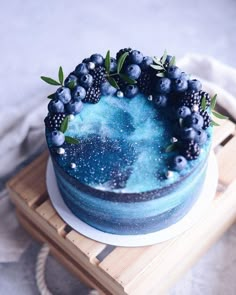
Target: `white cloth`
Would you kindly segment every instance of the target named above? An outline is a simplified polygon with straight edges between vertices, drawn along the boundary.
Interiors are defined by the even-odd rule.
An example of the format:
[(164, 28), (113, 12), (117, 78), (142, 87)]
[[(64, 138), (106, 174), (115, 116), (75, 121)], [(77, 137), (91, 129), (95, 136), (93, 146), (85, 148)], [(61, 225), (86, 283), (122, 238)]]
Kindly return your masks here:
[[(44, 125), (43, 120), (46, 114), (46, 109), (47, 99), (40, 103), (43, 100), (36, 96), (30, 103), (10, 109), (1, 109), (0, 112), (0, 164), (0, 178), (4, 177), (13, 171), (15, 167), (32, 154), (44, 144)], [(235, 294), (236, 286), (236, 282), (234, 278), (236, 275), (236, 267), (232, 268), (232, 262), (231, 258), (235, 260), (236, 256), (234, 249), (236, 248), (236, 242), (235, 229), (231, 229), (217, 245), (211, 250), (210, 254), (206, 255), (196, 267), (187, 274), (187, 275), (172, 292), (174, 294), (193, 294), (193, 286), (205, 285), (205, 290), (210, 289), (209, 293), (204, 294)], [(204, 88), (212, 94), (218, 93), (218, 104), (228, 111), (232, 117), (236, 120), (236, 70), (219, 62), (212, 58), (204, 56), (192, 55), (188, 55), (178, 63), (183, 70), (203, 80)], [(0, 222), (0, 262), (17, 261), (23, 251), (27, 246), (28, 236), (22, 233), (21, 229), (17, 224), (13, 211), (13, 207), (9, 205), (5, 192), (0, 198), (0, 220), (5, 220), (5, 222)], [(230, 271), (234, 272), (234, 276), (225, 277), (224, 281), (219, 278), (215, 269), (216, 267), (225, 272), (226, 276)], [(222, 292), (215, 291), (214, 287), (216, 284)]]

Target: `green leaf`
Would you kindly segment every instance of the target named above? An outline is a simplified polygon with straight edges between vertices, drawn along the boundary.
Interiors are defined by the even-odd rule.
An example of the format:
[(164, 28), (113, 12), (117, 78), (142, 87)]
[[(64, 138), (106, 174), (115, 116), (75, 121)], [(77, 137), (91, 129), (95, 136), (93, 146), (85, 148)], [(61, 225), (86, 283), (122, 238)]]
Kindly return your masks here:
[(216, 105), (217, 94), (215, 94), (211, 99), (211, 103), (210, 107), (213, 111)]
[(70, 117), (66, 116), (62, 123), (60, 127), (60, 131), (63, 133), (65, 133), (68, 127), (69, 118)]
[(117, 89), (120, 89), (119, 85), (117, 83), (114, 78), (111, 77), (109, 76), (108, 75), (107, 79), (110, 84)]
[(205, 95), (202, 99), (201, 103), (201, 107), (203, 110), (204, 112), (206, 109), (206, 99)]
[(55, 95), (55, 93), (51, 94), (46, 97), (49, 99), (53, 99)]
[(149, 66), (156, 70), (163, 70), (163, 66), (161, 65), (156, 65), (152, 64)]
[(162, 66), (162, 64), (159, 59), (155, 56), (154, 55), (153, 60), (157, 65), (158, 65)]
[(110, 50), (108, 50), (105, 58), (105, 68), (108, 74), (110, 73), (110, 65), (111, 61), (110, 56)]
[(59, 83), (60, 81), (61, 85), (63, 85), (64, 79), (64, 75), (62, 67), (60, 65), (59, 69), (58, 74)]
[(210, 125), (213, 126), (220, 126), (220, 125), (211, 119), (211, 121)]
[(166, 49), (165, 49), (164, 53), (161, 59), (161, 63), (164, 65), (165, 62), (167, 57), (167, 53)]
[(80, 142), (78, 140), (69, 136), (65, 136), (65, 141), (70, 144), (77, 144)]
[(118, 61), (117, 66), (117, 74), (119, 74), (122, 68), (125, 61), (125, 60), (129, 54), (130, 53), (126, 52), (122, 54)]
[(177, 144), (175, 143), (173, 143), (169, 145), (165, 150), (165, 152), (171, 152), (175, 150), (176, 150), (177, 146)]
[(155, 75), (158, 77), (165, 77), (164, 73), (162, 72), (158, 73)]
[(40, 78), (45, 82), (51, 85), (62, 85), (60, 83), (53, 79), (49, 77), (41, 76)]
[(176, 60), (175, 56), (173, 56), (170, 61), (169, 64), (169, 66), (174, 66), (176, 62)]
[(72, 90), (76, 85), (76, 82), (74, 81), (70, 81), (68, 85), (68, 88)]
[(132, 79), (127, 76), (123, 74), (119, 74), (120, 77), (129, 84), (135, 84), (138, 82), (136, 80)]
[(212, 114), (216, 117), (220, 119), (228, 119), (228, 117), (221, 114), (215, 111), (212, 111)]

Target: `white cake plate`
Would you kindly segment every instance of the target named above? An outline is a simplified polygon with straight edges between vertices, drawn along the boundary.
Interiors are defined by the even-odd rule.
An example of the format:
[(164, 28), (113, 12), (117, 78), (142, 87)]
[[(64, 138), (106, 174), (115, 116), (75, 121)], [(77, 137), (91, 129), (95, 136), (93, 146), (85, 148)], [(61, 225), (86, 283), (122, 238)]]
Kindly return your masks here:
[(87, 237), (103, 243), (117, 246), (132, 247), (144, 246), (156, 244), (170, 239), (180, 234), (189, 229), (202, 218), (207, 211), (215, 195), (218, 181), (218, 171), (217, 162), (213, 151), (210, 155), (206, 176), (202, 192), (198, 199), (190, 211), (180, 220), (176, 223), (166, 228), (153, 233), (137, 235), (118, 235), (106, 233), (92, 227), (87, 224), (74, 215), (66, 205), (62, 197), (58, 188), (52, 162), (51, 158), (48, 160), (46, 176), (46, 182), (49, 195), (55, 209), (62, 219), (75, 230)]

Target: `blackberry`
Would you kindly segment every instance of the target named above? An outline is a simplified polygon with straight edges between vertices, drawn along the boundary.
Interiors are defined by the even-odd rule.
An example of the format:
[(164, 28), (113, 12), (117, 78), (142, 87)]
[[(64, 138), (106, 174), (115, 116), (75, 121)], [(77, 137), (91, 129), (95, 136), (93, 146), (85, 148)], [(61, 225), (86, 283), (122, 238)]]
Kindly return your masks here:
[(129, 53), (133, 50), (130, 48), (123, 48), (125, 49), (120, 49), (119, 52), (117, 52), (116, 56), (117, 62), (121, 56), (125, 53), (128, 52)]
[(87, 89), (86, 96), (83, 100), (83, 102), (88, 103), (86, 102), (90, 103), (94, 103), (92, 104), (98, 103), (101, 97), (101, 91), (99, 87), (95, 86), (92, 86)]
[(191, 92), (188, 91), (184, 93), (183, 97), (182, 97), (180, 102), (181, 106), (186, 106), (190, 108), (190, 109), (195, 105), (200, 106), (200, 102), (201, 96), (200, 98), (199, 92), (195, 92), (191, 91)]
[(209, 94), (207, 92), (200, 90), (199, 93), (200, 99), (200, 103), (201, 103), (203, 98), (205, 97), (206, 103), (206, 107), (209, 107), (211, 103), (211, 99)]
[(45, 123), (46, 128), (48, 128), (50, 130), (59, 130), (62, 123), (66, 116), (64, 113), (56, 113), (54, 114), (50, 114), (46, 117), (44, 121)]
[[(118, 53), (117, 51), (116, 57), (117, 63), (119, 59), (124, 53), (128, 52), (130, 55), (130, 52), (133, 50), (130, 48), (123, 48), (125, 49), (120, 49)], [(126, 67), (129, 63), (129, 56), (128, 54), (127, 58), (126, 58), (124, 63), (122, 69), (126, 68)]]
[(188, 160), (192, 160), (197, 159), (200, 154), (200, 150), (201, 152), (199, 145), (192, 140), (191, 141), (184, 143), (182, 150), (182, 155)]
[(105, 68), (101, 66), (96, 67), (93, 71), (92, 69), (90, 72), (91, 76), (92, 74), (93, 80), (93, 86), (97, 87), (101, 87), (100, 86), (105, 80)]
[(200, 110), (199, 112), (200, 114), (203, 118), (204, 121), (202, 129), (203, 128), (205, 130), (209, 127), (211, 122), (211, 118), (208, 112), (201, 109)]
[(146, 95), (150, 95), (152, 91), (152, 76), (150, 72), (151, 71), (143, 71), (141, 74), (141, 75), (137, 81), (137, 85), (141, 92)]

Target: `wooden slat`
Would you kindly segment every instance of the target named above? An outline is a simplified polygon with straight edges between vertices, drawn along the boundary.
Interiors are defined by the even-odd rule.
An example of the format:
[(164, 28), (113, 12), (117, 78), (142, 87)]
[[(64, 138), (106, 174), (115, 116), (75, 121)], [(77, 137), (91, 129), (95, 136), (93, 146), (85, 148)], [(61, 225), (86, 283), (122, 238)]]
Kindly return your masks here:
[(54, 216), (56, 212), (53, 206), (52, 205), (51, 201), (49, 199), (46, 201), (37, 208), (36, 207), (36, 212), (47, 221), (52, 217)]
[(48, 221), (48, 222), (58, 233), (62, 233), (65, 227), (66, 227), (66, 223), (59, 217), (57, 213), (51, 217)]
[(71, 232), (67, 234), (65, 238), (71, 242), (87, 256), (85, 257), (88, 257), (90, 261), (94, 261), (97, 263), (98, 263), (98, 259), (97, 261), (96, 257), (106, 246), (106, 245), (95, 241), (88, 238), (84, 236), (73, 230)]
[(228, 120), (218, 120), (218, 123), (221, 125), (214, 128), (213, 137), (213, 148), (214, 148), (222, 142), (229, 136), (233, 134), (234, 134), (235, 130), (235, 124), (232, 122)]
[(49, 153), (45, 152), (38, 158), (28, 166), (25, 168), (18, 174), (7, 184), (9, 188), (14, 188), (14, 191), (17, 191), (19, 195), (30, 207), (34, 204), (39, 201), (40, 198), (44, 198), (46, 195), (46, 190), (45, 177), (46, 167), (48, 154)]
[(125, 295), (124, 290), (122, 286), (121, 286), (113, 280), (105, 273), (97, 267), (97, 265), (94, 261), (90, 261), (86, 255), (74, 244), (70, 241), (65, 239), (62, 235), (57, 233), (53, 227), (49, 226), (48, 221), (41, 217), (33, 208), (29, 208), (27, 204), (24, 202), (22, 200), (16, 192), (11, 188), (10, 192), (12, 196), (12, 199), (19, 211), (20, 211), (29, 219), (36, 229), (39, 228), (49, 237), (55, 241), (55, 243), (59, 244), (68, 255), (73, 258), (76, 258), (77, 263), (87, 270), (92, 277), (96, 278), (105, 286), (109, 289), (112, 294), (121, 295)]

